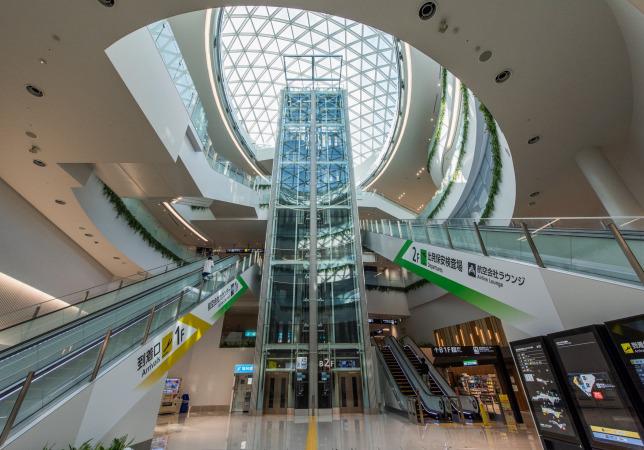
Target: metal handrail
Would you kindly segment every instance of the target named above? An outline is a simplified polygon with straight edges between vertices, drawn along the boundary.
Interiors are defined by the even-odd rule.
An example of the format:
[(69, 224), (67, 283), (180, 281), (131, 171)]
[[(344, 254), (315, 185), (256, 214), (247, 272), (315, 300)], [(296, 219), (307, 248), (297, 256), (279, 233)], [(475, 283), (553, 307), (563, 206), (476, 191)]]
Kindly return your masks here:
[[(103, 283), (79, 290), (68, 293), (62, 296), (55, 297), (12, 310), (4, 313), (5, 315), (19, 312), (28, 309), (39, 308), (48, 303), (55, 301), (61, 301), (67, 303), (64, 299), (78, 294), (85, 293), (85, 298), (75, 303), (68, 303), (68, 305), (49, 312), (47, 314), (63, 309), (75, 306), (100, 295), (104, 295), (118, 290), (124, 287), (128, 287), (154, 278), (175, 269), (184, 267), (199, 261), (203, 261), (204, 257), (199, 256), (189, 260), (185, 260), (180, 263), (174, 263), (157, 266), (156, 267), (139, 271), (134, 274), (119, 278), (106, 283)], [(87, 294), (91, 291), (103, 286), (107, 286), (118, 283), (117, 288), (102, 292), (90, 298)], [(124, 285), (124, 282), (131, 280), (132, 277), (139, 276), (143, 274), (147, 274), (165, 267), (164, 271), (151, 276), (147, 276), (138, 280), (132, 280), (132, 283)], [(17, 324), (0, 329), (2, 331)], [(175, 266), (171, 269), (168, 269), (172, 266)]]
[[(0, 447), (4, 444), (9, 436), (31, 383), (67, 362), (94, 348), (100, 343), (99, 352), (88, 382), (91, 383), (95, 381), (103, 366), (103, 360), (111, 338), (116, 335), (128, 329), (129, 327), (147, 317), (144, 339), (124, 350), (126, 352), (144, 345), (150, 331), (149, 326), (155, 314), (155, 309), (159, 309), (178, 301), (176, 316), (172, 315), (166, 322), (158, 325), (155, 331), (161, 329), (167, 324), (173, 322), (180, 313), (181, 301), (185, 287), (180, 294), (176, 295), (154, 307), (148, 312), (131, 319), (114, 330), (110, 329), (105, 335), (68, 354), (44, 367), (28, 373), (25, 378), (20, 380), (0, 393), (0, 402), (19, 390), (20, 391), (9, 416), (0, 435)], [(234, 271), (228, 280), (222, 282), (223, 284), (220, 288), (240, 273), (251, 266), (255, 257), (244, 257), (241, 265), (237, 264)], [(202, 301), (202, 294), (203, 280), (191, 287), (200, 286), (198, 299), (190, 308), (198, 306)], [(115, 356), (112, 361), (121, 359)], [(225, 270), (234, 266), (229, 266), (221, 270)]]

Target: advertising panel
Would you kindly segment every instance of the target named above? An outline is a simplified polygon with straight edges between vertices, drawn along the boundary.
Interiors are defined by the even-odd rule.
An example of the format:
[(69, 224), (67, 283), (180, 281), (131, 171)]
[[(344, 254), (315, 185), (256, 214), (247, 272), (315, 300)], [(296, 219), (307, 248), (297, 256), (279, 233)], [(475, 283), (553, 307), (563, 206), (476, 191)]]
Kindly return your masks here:
[(606, 323), (612, 340), (614, 342), (617, 352), (624, 363), (627, 371), (639, 395), (639, 401), (640, 407), (644, 401), (644, 315), (627, 318)]
[(585, 431), (594, 447), (610, 449), (633, 448), (644, 448), (641, 426), (616, 372), (609, 358), (598, 331), (592, 326), (566, 332), (556, 333), (551, 336), (554, 351), (561, 363), (568, 389), (578, 409), (580, 417), (584, 424)]
[(545, 341), (541, 338), (536, 338), (510, 343), (513, 353), (534, 419), (541, 435), (549, 436), (571, 442), (580, 443), (580, 438), (574, 422), (573, 414), (566, 400), (545, 347)]

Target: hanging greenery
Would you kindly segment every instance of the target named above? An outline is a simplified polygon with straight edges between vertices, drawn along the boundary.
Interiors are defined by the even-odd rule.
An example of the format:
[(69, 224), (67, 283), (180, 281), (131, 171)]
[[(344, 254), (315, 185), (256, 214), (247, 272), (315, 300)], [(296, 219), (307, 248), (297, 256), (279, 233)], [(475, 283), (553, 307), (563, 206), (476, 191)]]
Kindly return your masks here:
[(493, 116), (487, 108), (481, 103), (479, 108), (483, 115), (490, 138), (493, 164), (492, 173), (492, 180), (488, 194), (488, 198), (483, 212), (480, 219), (486, 219), (490, 217), (494, 211), (495, 205), (495, 200), (499, 190), (502, 177), (502, 168), (501, 147), (499, 139), (497, 126)]
[(430, 213), (428, 218), (433, 219), (436, 215), (443, 207), (450, 193), (454, 183), (455, 183), (461, 173), (465, 150), (468, 141), (469, 133), (469, 93), (465, 84), (461, 84), (462, 104), (462, 109), (464, 112), (463, 121), (462, 138), (459, 150), (459, 154), (454, 172), (443, 192), (438, 192), (434, 195), (442, 195), (438, 203)]
[(436, 124), (431, 142), (431, 145), (428, 153), (427, 164), (427, 173), (430, 173), (431, 162), (437, 150), (441, 136), (441, 125), (444, 119), (446, 108), (447, 82), (447, 71), (445, 68), (441, 68), (441, 96), (438, 119)]
[(104, 183), (103, 183), (103, 193), (108, 200), (109, 200), (117, 214), (117, 217), (122, 217), (133, 231), (141, 236), (142, 239), (152, 248), (163, 255), (165, 257), (175, 262), (183, 262), (182, 258), (178, 256), (157, 240), (136, 218), (129, 210), (119, 196)]

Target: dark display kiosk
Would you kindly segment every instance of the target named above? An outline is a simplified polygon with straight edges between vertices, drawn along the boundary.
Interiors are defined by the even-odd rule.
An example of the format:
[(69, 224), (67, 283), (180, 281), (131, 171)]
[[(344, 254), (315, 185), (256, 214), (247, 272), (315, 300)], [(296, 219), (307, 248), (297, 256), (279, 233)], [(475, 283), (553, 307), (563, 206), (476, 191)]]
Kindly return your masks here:
[(564, 378), (564, 385), (570, 396), (581, 421), (583, 430), (592, 448), (609, 450), (622, 449), (644, 449), (644, 430), (637, 411), (637, 405), (630, 399), (637, 396), (627, 375), (623, 370), (606, 328), (601, 326), (588, 326), (548, 335), (548, 342), (553, 353), (555, 365), (559, 367)]
[(544, 449), (549, 450), (582, 449), (590, 448), (578, 417), (571, 407), (571, 401), (567, 392), (562, 386), (563, 381), (557, 369), (552, 363), (552, 356), (543, 337), (536, 337), (510, 343), (511, 348), (526, 394)]
[[(641, 415), (644, 414), (644, 314), (638, 316), (607, 322), (606, 325), (611, 339), (615, 346), (615, 350), (622, 362), (626, 371), (630, 378), (635, 390), (638, 394), (637, 398), (631, 398)], [(639, 418), (644, 421), (644, 418)]]

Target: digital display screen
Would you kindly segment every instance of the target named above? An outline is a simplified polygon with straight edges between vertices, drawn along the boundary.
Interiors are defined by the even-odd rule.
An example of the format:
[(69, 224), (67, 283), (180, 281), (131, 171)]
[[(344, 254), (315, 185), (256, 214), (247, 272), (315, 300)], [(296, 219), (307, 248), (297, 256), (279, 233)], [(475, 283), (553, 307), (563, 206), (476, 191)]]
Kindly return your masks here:
[(175, 395), (178, 394), (179, 389), (181, 381), (180, 378), (166, 378), (165, 384), (163, 392), (165, 394), (171, 395)]
[(625, 363), (630, 376), (639, 393), (640, 398), (644, 400), (644, 315), (606, 323), (607, 324), (610, 334), (617, 348), (617, 352)]
[(605, 357), (595, 335), (592, 331), (588, 331), (553, 338), (555, 349), (561, 359), (569, 389), (575, 399), (590, 438), (595, 445), (607, 444), (612, 447), (623, 448), (644, 448), (644, 444), (637, 425), (637, 420), (625, 402), (612, 374), (610, 364)]
[(540, 339), (532, 342), (513, 345), (516, 363), (519, 370), (528, 399), (532, 407), (534, 418), (541, 432), (551, 433), (579, 440), (572, 421), (570, 410), (563, 397), (553, 372), (552, 366)]

